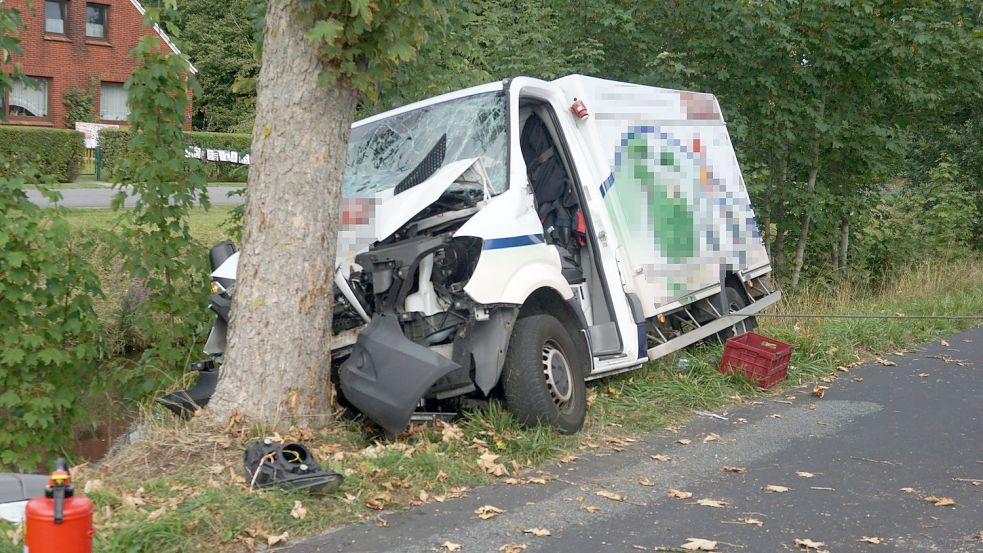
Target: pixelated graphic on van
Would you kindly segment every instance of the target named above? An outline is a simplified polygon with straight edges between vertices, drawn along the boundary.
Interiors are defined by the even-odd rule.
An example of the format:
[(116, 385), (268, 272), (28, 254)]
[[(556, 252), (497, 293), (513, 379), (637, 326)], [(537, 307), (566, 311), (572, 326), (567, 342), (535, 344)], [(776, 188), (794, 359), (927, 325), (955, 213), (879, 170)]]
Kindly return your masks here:
[(693, 280), (694, 269), (719, 264), (742, 266), (746, 261), (747, 246), (760, 239), (749, 201), (738, 186), (727, 186), (726, 180), (717, 176), (709, 163), (706, 148), (714, 146), (702, 143), (697, 133), (684, 141), (659, 126), (633, 126), (622, 134), (614, 156), (614, 172), (600, 187), (607, 208), (619, 224), (617, 232), (632, 252), (653, 252), (649, 259), (638, 259), (645, 279), (652, 283), (660, 282), (671, 296), (696, 289), (701, 284)]

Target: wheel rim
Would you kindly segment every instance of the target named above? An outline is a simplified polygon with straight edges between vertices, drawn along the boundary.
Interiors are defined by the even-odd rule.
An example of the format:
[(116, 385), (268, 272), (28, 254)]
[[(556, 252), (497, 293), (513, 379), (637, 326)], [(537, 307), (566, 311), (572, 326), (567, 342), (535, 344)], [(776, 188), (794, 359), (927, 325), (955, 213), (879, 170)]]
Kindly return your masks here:
[[(736, 336), (747, 332), (746, 319), (743, 319), (732, 327)], [(744, 305), (736, 299), (731, 299), (729, 306), (729, 313), (733, 313), (739, 311), (744, 308)]]
[(542, 353), (543, 371), (550, 394), (554, 402), (558, 407), (562, 407), (569, 402), (573, 395), (572, 376), (570, 365), (563, 352), (555, 342), (549, 340), (544, 344)]

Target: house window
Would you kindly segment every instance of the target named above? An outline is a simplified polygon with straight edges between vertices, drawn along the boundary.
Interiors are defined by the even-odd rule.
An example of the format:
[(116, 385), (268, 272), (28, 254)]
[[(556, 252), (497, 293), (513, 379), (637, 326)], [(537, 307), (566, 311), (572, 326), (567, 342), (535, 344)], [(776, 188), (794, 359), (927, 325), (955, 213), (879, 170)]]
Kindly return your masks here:
[(23, 81), (15, 80), (7, 96), (2, 102), (4, 114), (8, 116), (29, 117), (48, 117), (48, 79), (25, 77)]
[(44, 4), (45, 14), (45, 32), (52, 33), (65, 34), (65, 23), (67, 19), (67, 2), (63, 0), (45, 0)]
[(129, 109), (127, 101), (127, 93), (122, 83), (116, 83), (102, 82), (100, 92), (100, 117), (104, 120), (121, 121), (126, 120), (129, 113)]
[(106, 30), (107, 22), (108, 6), (102, 4), (86, 3), (86, 36), (89, 37), (105, 39), (107, 35)]

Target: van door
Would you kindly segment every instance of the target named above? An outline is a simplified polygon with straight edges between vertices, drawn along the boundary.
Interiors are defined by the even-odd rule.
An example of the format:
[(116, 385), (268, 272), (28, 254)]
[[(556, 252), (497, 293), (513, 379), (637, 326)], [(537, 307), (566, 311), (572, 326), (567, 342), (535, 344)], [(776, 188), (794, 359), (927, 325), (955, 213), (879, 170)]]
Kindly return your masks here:
[[(528, 186), (543, 224), (546, 240), (558, 249), (564, 262), (564, 275), (577, 295), (588, 321), (591, 346), (595, 359), (593, 376), (622, 368), (636, 366), (647, 358), (644, 321), (639, 304), (633, 305), (618, 268), (616, 257), (617, 244), (613, 237), (599, 192), (599, 186), (603, 181), (576, 129), (580, 121), (570, 113), (568, 100), (559, 88), (547, 82), (526, 78), (518, 78), (510, 82), (510, 186)], [(558, 178), (568, 178), (569, 192), (558, 193), (555, 185)]]

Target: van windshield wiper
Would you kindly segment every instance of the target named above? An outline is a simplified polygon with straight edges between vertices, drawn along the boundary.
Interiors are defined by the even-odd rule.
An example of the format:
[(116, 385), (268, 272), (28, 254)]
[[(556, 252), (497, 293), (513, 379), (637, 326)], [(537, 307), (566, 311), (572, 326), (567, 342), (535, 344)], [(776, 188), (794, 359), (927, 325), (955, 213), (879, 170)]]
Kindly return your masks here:
[(395, 187), (394, 194), (398, 194), (407, 190), (423, 182), (432, 176), (443, 164), (446, 154), (447, 133), (443, 133), (435, 145), (415, 168)]

